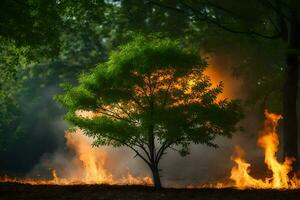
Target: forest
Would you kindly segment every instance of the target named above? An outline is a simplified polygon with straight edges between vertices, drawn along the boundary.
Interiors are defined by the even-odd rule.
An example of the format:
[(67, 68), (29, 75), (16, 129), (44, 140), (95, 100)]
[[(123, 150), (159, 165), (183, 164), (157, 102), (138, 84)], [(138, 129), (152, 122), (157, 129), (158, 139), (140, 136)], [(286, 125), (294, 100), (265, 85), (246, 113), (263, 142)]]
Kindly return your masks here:
[[(177, 192), (191, 199), (211, 199), (210, 194), (217, 191), (219, 196), (230, 199), (243, 195), (245, 200), (260, 193), (260, 198), (282, 199), (285, 194), (289, 200), (300, 197), (300, 160), (298, 75), (300, 44), (300, 2), (296, 0), (251, 0), (247, 1), (229, 0), (129, 0), (1, 0), (0, 8), (0, 198), (51, 199), (63, 199), (64, 194), (80, 199), (84, 195), (92, 199), (97, 195), (97, 186), (106, 199), (123, 198), (109, 194), (115, 190), (124, 193), (124, 199), (146, 199), (147, 195), (154, 195), (153, 199), (171, 198)], [(57, 191), (57, 197), (46, 195), (52, 191)], [(70, 193), (75, 187), (80, 193)], [(21, 191), (18, 197), (15, 191)]]

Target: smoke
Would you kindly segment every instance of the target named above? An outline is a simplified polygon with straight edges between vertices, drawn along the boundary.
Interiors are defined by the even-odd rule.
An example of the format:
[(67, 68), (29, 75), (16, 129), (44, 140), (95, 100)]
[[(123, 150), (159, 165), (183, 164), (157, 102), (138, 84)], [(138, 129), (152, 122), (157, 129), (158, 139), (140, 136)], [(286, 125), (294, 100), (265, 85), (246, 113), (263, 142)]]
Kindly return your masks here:
[(45, 154), (51, 154), (64, 145), (65, 141), (63, 137), (61, 137), (61, 132), (67, 127), (64, 123), (61, 118), (59, 109), (56, 104), (53, 103), (52, 96), (58, 92), (58, 87), (52, 86), (45, 87), (38, 95), (30, 92), (32, 94), (20, 97), (20, 102), (22, 109), (21, 123), (22, 134), (16, 140), (11, 142), (6, 149), (0, 151), (0, 166), (1, 172), (18, 176), (23, 176), (32, 169), (32, 167), (38, 163), (41, 157)]

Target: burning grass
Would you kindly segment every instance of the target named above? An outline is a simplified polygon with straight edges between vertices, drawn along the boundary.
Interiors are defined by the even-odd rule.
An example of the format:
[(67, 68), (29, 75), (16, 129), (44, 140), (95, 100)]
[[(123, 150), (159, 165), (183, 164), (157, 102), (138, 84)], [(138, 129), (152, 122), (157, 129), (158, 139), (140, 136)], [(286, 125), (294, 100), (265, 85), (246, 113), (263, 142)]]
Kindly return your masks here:
[(107, 157), (107, 152), (103, 150), (92, 147), (90, 138), (84, 135), (80, 132), (76, 133), (66, 133), (67, 144), (68, 148), (74, 150), (75, 156), (73, 160), (70, 164), (70, 167), (66, 166), (68, 173), (63, 176), (65, 177), (60, 177), (55, 168), (51, 170), (52, 174), (52, 179), (46, 180), (37, 179), (31, 178), (22, 179), (12, 178), (6, 176), (0, 179), (0, 183), (14, 183), (36, 185), (69, 185), (98, 184), (121, 185), (142, 185), (149, 186), (153, 185), (151, 177), (147, 176), (139, 177), (133, 175), (128, 171), (126, 175), (122, 177), (118, 178), (114, 178), (112, 173), (108, 170), (106, 165)]
[(103, 184), (112, 185), (137, 185), (152, 186), (152, 182), (151, 178), (147, 176), (145, 177), (135, 177), (130, 174), (120, 179), (113, 179), (111, 176), (106, 179), (97, 180), (96, 178), (95, 180), (89, 179), (91, 180), (73, 179), (61, 178), (57, 176), (56, 170), (52, 170), (52, 174), (53, 178), (48, 180), (25, 179), (10, 178), (6, 176), (4, 178), (0, 179), (0, 183), (13, 183), (18, 184), (39, 185), (87, 185), (94, 184), (99, 185)]

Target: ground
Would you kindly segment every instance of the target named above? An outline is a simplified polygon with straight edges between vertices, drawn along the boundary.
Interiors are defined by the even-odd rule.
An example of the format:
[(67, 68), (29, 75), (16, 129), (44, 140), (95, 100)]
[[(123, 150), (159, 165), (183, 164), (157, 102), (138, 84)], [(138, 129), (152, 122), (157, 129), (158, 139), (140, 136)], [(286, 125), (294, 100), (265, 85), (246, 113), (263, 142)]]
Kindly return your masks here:
[(91, 185), (64, 186), (46, 185), (39, 185), (35, 186), (18, 184), (0, 184), (0, 200), (51, 200), (49, 199), (58, 200), (104, 200), (108, 199), (117, 200), (192, 200), (244, 200), (289, 200), (287, 199), (296, 200), (300, 200), (300, 190), (279, 191), (277, 190), (247, 190), (225, 189), (165, 189), (158, 191), (150, 187), (138, 186), (123, 186)]

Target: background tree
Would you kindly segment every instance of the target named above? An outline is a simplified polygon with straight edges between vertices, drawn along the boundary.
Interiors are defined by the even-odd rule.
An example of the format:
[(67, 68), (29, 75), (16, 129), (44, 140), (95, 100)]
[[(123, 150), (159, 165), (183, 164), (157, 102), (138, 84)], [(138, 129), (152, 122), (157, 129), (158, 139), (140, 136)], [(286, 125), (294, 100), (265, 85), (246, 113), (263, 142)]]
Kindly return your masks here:
[(59, 42), (58, 38), (60, 33), (61, 23), (60, 12), (59, 14), (60, 8), (55, 0), (44, 1), (26, 0), (4, 0), (0, 2), (0, 46), (1, 50), (0, 55), (0, 109), (1, 113), (0, 122), (0, 149), (3, 150), (3, 148), (8, 146), (4, 145), (15, 139), (18, 134), (15, 134), (21, 132), (20, 124), (21, 118), (21, 112), (18, 97), (22, 89), (22, 82), (24, 77), (20, 77), (20, 72), (24, 70), (30, 64), (38, 62), (42, 54), (44, 58), (52, 57), (58, 54), (59, 48)]
[[(4, 0), (0, 2), (0, 36), (7, 39), (10, 39), (16, 42), (18, 46), (34, 46), (54, 44), (52, 46), (48, 46), (48, 52), (51, 49), (57, 51), (56, 47), (57, 47), (58, 42), (57, 38), (59, 34), (59, 30), (61, 21), (59, 13), (59, 8), (56, 0), (51, 0), (47, 1), (29, 0)], [(45, 47), (44, 54), (47, 49)]]
[(126, 146), (133, 150), (149, 167), (152, 172), (155, 188), (161, 188), (159, 169), (159, 163), (167, 148), (177, 147), (183, 156), (189, 152), (188, 147), (190, 143), (200, 143), (216, 147), (212, 140), (218, 135), (230, 136), (236, 129), (235, 125), (242, 117), (240, 108), (236, 101), (222, 100), (217, 101), (217, 97), (222, 91), (222, 84), (213, 88), (207, 76), (203, 75), (206, 63), (198, 57), (197, 53), (192, 53), (182, 49), (179, 43), (169, 39), (160, 39), (156, 37), (147, 37), (137, 36), (133, 41), (119, 48), (111, 54), (107, 62), (99, 65), (89, 74), (81, 75), (78, 86), (65, 86), (65, 94), (56, 97), (68, 108), (66, 119), (79, 128), (83, 129), (84, 133), (95, 139), (94, 146), (103, 145)]
[(18, 48), (9, 41), (7, 40), (0, 40), (0, 47), (2, 50), (0, 53), (0, 110), (1, 114), (0, 119), (0, 149), (2, 149), (7, 143), (18, 135), (19, 131), (19, 126), (18, 126), (20, 110), (17, 101), (16, 96), (20, 90), (21, 86), (16, 82), (17, 76), (17, 68), (24, 66), (26, 62), (26, 58), (22, 56), (24, 49)]

